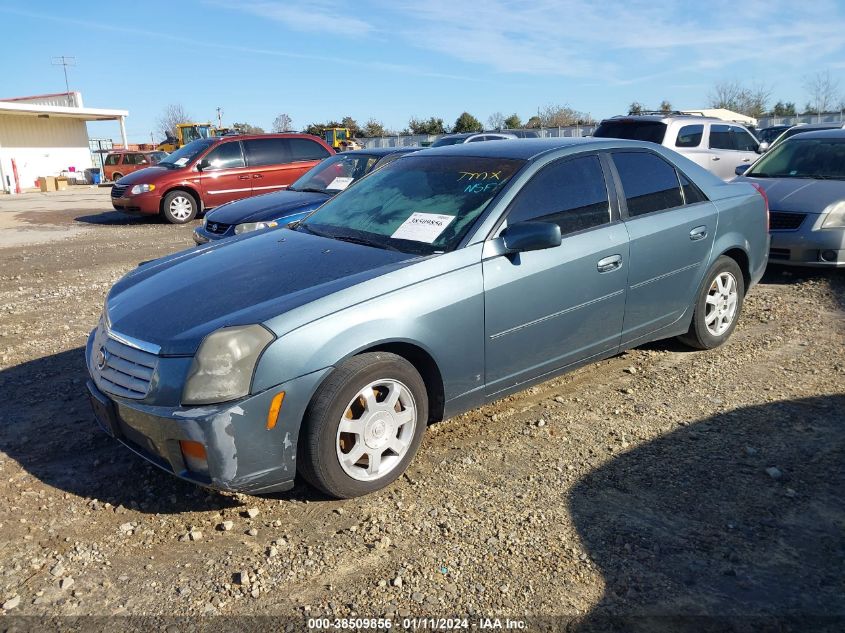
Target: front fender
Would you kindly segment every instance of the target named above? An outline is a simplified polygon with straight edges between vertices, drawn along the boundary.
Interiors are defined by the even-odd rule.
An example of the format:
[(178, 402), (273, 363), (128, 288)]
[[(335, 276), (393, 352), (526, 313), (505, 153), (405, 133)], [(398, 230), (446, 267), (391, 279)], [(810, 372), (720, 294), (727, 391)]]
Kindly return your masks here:
[[(408, 343), (423, 349), (434, 359), (443, 378), (446, 401), (482, 386), (484, 359), (484, 297), (479, 248), (474, 263), (396, 289), (322, 316), (288, 331), (269, 346), (260, 359), (253, 382), (253, 392), (261, 391), (296, 377), (336, 365), (352, 355), (389, 343)], [(378, 278), (365, 283), (379, 284)]]

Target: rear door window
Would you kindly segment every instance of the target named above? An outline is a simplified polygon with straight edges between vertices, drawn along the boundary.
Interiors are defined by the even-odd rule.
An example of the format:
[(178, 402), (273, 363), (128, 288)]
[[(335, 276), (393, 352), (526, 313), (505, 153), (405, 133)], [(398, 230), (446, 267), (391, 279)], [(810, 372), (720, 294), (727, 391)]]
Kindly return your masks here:
[(618, 172), (624, 192), (629, 218), (683, 205), (683, 199), (675, 167), (656, 155), (648, 152), (617, 152), (612, 154), (614, 163)]
[(693, 147), (697, 147), (700, 145), (703, 136), (704, 126), (700, 124), (683, 126), (679, 131), (676, 141), (675, 146), (688, 148)]
[(623, 139), (647, 141), (662, 144), (664, 139), (667, 127), (664, 123), (657, 121), (619, 120), (607, 120), (602, 122), (593, 134), (594, 137)]
[(302, 138), (293, 138), (291, 139), (286, 139), (289, 143), (292, 162), (305, 161), (321, 160), (331, 155), (322, 145), (310, 140)]
[(231, 142), (223, 143), (214, 148), (205, 158), (208, 165), (207, 169), (212, 170), (216, 170), (238, 168), (244, 166), (244, 159), (239, 141)]
[(706, 201), (708, 200), (704, 193), (682, 173), (678, 172), (679, 178), (684, 196), (684, 200), (685, 204), (693, 204)]
[(596, 155), (555, 162), (541, 169), (518, 194), (510, 206), (507, 217), (508, 224), (526, 221), (552, 222), (558, 224), (563, 235), (610, 223), (610, 205), (604, 176), (600, 161)]
[(281, 138), (262, 138), (260, 139), (252, 139), (243, 141), (248, 163), (250, 167), (284, 164), (291, 162), (291, 154), (290, 141), (293, 139)]
[(717, 125), (710, 125), (709, 149), (714, 149), (731, 150), (735, 149), (733, 140), (731, 135), (730, 126), (717, 124)]

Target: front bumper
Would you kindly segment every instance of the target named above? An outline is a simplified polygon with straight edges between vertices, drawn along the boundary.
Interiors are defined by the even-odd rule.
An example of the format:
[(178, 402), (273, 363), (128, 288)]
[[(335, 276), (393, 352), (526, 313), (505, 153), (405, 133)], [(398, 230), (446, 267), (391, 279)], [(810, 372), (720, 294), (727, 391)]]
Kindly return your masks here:
[(112, 205), (115, 210), (125, 213), (132, 214), (157, 215), (160, 210), (160, 197), (153, 194), (141, 194), (134, 196), (125, 196), (117, 198), (111, 198)]
[(193, 230), (193, 238), (196, 244), (200, 245), (234, 236), (234, 226), (230, 226), (225, 233), (213, 233), (207, 230), (205, 226), (199, 226)]
[[(106, 432), (137, 454), (162, 469), (187, 481), (218, 490), (256, 494), (285, 490), (293, 486), (296, 469), (297, 442), (302, 419), (311, 396), (331, 368), (326, 369), (293, 379), (263, 392), (230, 403), (189, 407), (157, 406), (104, 393), (89, 379), (87, 387), (96, 420)], [(204, 446), (207, 458), (207, 472), (191, 470), (182, 453), (180, 440), (198, 442)], [(267, 415), (272, 399), (281, 391), (286, 392), (276, 427), (267, 430)], [(90, 358), (90, 344), (85, 354)]]
[(808, 228), (795, 231), (772, 231), (771, 236), (771, 243), (769, 255), (769, 262), (774, 264), (785, 265), (830, 268), (845, 267), (845, 229), (816, 229)]

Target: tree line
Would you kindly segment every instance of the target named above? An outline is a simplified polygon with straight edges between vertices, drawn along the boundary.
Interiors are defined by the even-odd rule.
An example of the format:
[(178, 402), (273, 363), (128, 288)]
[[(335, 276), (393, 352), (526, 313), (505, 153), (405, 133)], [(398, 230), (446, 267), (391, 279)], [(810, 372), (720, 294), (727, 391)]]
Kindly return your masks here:
[[(427, 118), (411, 117), (403, 130), (396, 130), (386, 127), (379, 119), (371, 118), (361, 125), (350, 116), (321, 123), (313, 122), (301, 131), (321, 136), (327, 128), (348, 128), (354, 137), (379, 137), (416, 134), (436, 135), (449, 133), (478, 132), (485, 130), (498, 130), (567, 127), (577, 125), (591, 125), (596, 122), (589, 113), (576, 110), (568, 105), (551, 104), (540, 108), (525, 121), (516, 113), (506, 115), (497, 111), (487, 117), (485, 126), (480, 119), (468, 112), (462, 112), (450, 126), (443, 118), (432, 116)], [(767, 116), (795, 116), (799, 114), (814, 114), (845, 109), (845, 97), (837, 80), (831, 76), (829, 70), (805, 77), (803, 84), (807, 101), (801, 113), (795, 102), (780, 100), (772, 103), (773, 88), (763, 84), (745, 84), (739, 81), (721, 81), (714, 85), (707, 97), (707, 106), (714, 108), (723, 108), (756, 118)], [(164, 137), (168, 131), (175, 136), (175, 124), (193, 120), (180, 104), (170, 104), (159, 119), (159, 131)], [(293, 120), (287, 113), (281, 113), (273, 120), (271, 132), (293, 132)], [(247, 123), (233, 123), (231, 126), (247, 133), (264, 133), (263, 128)], [(628, 114), (639, 114), (650, 110), (642, 103), (634, 100), (628, 108)], [(672, 103), (665, 98), (656, 110), (667, 114), (673, 111)]]

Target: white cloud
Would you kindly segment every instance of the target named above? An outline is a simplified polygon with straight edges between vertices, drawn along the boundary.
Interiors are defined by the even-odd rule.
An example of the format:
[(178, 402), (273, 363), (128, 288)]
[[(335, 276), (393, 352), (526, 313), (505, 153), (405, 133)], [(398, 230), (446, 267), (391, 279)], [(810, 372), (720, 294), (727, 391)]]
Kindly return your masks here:
[(333, 36), (359, 37), (367, 34), (374, 29), (371, 24), (349, 12), (347, 8), (347, 3), (335, 0), (311, 0), (305, 3), (270, 1), (247, 1), (237, 1), (233, 4), (216, 1), (210, 2), (216, 5), (253, 14), (257, 16), (279, 22), (289, 29), (300, 31), (320, 33)]

